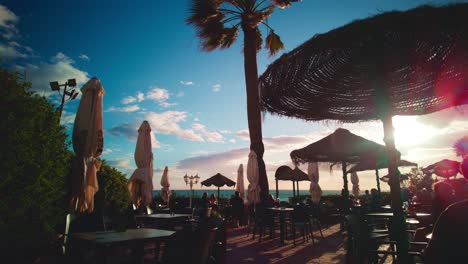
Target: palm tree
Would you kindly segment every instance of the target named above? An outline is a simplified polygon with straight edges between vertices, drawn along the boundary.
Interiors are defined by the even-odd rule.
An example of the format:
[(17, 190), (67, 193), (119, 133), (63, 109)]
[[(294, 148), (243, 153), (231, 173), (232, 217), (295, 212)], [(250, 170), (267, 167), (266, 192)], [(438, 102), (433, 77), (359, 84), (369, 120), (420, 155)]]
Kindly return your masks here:
[(244, 64), (246, 87), (248, 124), (251, 144), (250, 149), (255, 151), (258, 157), (259, 173), (259, 183), (261, 190), (260, 196), (263, 200), (268, 194), (268, 183), (265, 166), (263, 159), (264, 147), (262, 139), (261, 114), (259, 103), (257, 60), (257, 52), (261, 49), (262, 43), (262, 35), (258, 25), (264, 24), (267, 27), (268, 33), (266, 40), (265, 48), (269, 50), (271, 56), (275, 55), (279, 50), (283, 48), (283, 44), (280, 39), (266, 22), (276, 7), (283, 8), (290, 6), (290, 3), (300, 1), (298, 0), (273, 0), (269, 1), (265, 0), (192, 0), (189, 17), (187, 18), (186, 23), (194, 26), (201, 41), (202, 49), (206, 51), (228, 48), (237, 40), (240, 28), (244, 35)]

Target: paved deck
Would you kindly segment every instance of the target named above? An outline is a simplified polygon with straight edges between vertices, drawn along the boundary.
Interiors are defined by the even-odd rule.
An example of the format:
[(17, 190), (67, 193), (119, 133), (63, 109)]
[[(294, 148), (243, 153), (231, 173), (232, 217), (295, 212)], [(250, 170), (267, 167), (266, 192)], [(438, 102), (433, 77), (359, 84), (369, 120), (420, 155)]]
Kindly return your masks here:
[(339, 230), (339, 225), (335, 225), (322, 229), (324, 237), (322, 240), (318, 231), (314, 232), (315, 240), (314, 246), (311, 241), (303, 243), (302, 237), (296, 237), (296, 245), (294, 248), (292, 240), (287, 242), (285, 245), (280, 245), (279, 234), (276, 234), (275, 238), (271, 239), (268, 236), (259, 243), (257, 238), (252, 240), (252, 234), (248, 235), (246, 227), (228, 229), (227, 253), (226, 264), (253, 263), (277, 263), (275, 264), (298, 263), (345, 263), (345, 257), (346, 253), (344, 245), (344, 237)]

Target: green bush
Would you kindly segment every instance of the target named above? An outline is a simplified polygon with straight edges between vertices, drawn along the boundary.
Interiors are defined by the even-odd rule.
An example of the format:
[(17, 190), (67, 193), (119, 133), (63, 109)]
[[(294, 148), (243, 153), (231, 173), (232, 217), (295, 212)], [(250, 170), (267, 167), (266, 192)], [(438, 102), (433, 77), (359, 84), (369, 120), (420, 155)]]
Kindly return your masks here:
[(58, 116), (54, 110), (54, 106), (44, 98), (27, 91), (30, 84), (21, 82), (16, 74), (0, 69), (0, 137), (2, 141), (0, 156), (0, 216), (0, 247), (5, 254), (15, 254), (19, 257), (27, 258), (29, 254), (34, 255), (48, 245), (54, 234), (54, 229), (59, 223), (64, 221), (66, 212), (66, 198), (65, 177), (68, 176), (71, 153), (68, 149), (67, 136), (63, 127), (58, 125)]
[(102, 210), (107, 214), (112, 215), (117, 215), (125, 213), (131, 204), (130, 198), (130, 194), (127, 187), (127, 180), (124, 174), (112, 167), (107, 164), (104, 159), (102, 162), (101, 168), (97, 175), (99, 183), (99, 190), (95, 196), (95, 210), (99, 211)]

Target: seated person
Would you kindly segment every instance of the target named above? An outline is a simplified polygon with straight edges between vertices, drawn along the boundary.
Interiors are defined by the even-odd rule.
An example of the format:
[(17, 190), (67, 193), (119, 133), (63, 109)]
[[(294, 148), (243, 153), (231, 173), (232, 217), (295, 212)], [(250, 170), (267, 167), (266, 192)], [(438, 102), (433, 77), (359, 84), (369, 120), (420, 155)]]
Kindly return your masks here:
[(433, 216), (434, 222), (436, 221), (438, 217), (448, 206), (456, 201), (455, 199), (454, 190), (452, 186), (448, 183), (444, 181), (441, 181), (434, 184), (434, 197), (432, 202)]
[(240, 192), (236, 191), (234, 197), (230, 198), (231, 210), (232, 217), (235, 222), (236, 226), (239, 227), (241, 221), (240, 221), (243, 215), (244, 207), (243, 200), (240, 196)]
[(265, 200), (263, 202), (263, 206), (268, 207), (273, 207), (275, 206), (275, 202), (276, 202), (273, 196), (274, 195), (269, 194)]
[(379, 194), (378, 193), (377, 189), (373, 188), (371, 190), (371, 196), (369, 209), (373, 211), (379, 211), (381, 208), (381, 198)]

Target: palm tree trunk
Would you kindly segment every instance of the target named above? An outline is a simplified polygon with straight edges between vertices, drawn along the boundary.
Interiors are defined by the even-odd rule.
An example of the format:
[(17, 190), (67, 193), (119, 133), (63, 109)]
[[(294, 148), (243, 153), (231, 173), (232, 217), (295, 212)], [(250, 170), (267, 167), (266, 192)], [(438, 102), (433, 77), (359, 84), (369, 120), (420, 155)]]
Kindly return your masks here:
[(247, 99), (247, 109), (249, 132), (251, 144), (250, 149), (256, 152), (258, 162), (259, 172), (260, 199), (263, 200), (268, 196), (269, 191), (268, 180), (267, 178), (265, 164), (263, 160), (264, 148), (262, 138), (261, 115), (259, 100), (258, 80), (256, 38), (256, 29), (248, 26), (243, 26), (244, 38), (244, 63)]

